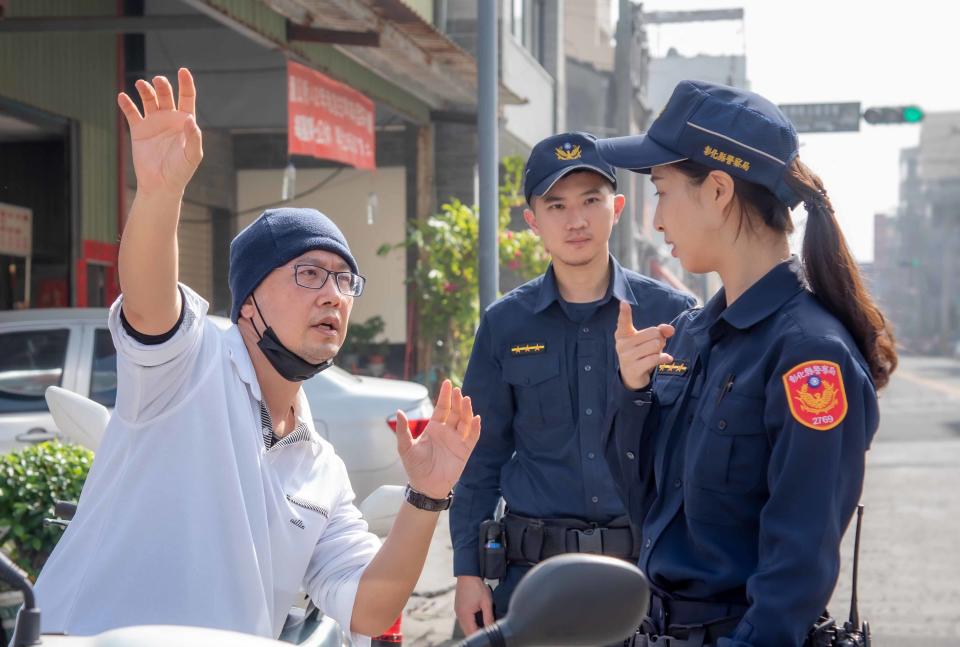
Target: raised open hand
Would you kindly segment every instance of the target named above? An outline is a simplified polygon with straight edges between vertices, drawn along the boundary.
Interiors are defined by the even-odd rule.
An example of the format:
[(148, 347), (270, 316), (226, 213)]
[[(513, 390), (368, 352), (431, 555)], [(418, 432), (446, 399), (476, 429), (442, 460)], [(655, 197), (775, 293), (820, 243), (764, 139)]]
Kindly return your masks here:
[(440, 499), (445, 498), (459, 478), (480, 434), (480, 416), (474, 416), (470, 398), (463, 396), (459, 388), (453, 388), (449, 380), (445, 380), (442, 385), (433, 415), (424, 432), (415, 441), (409, 431), (407, 418), (398, 410), (397, 431), (398, 450), (412, 487), (430, 497)]
[(179, 102), (174, 104), (173, 87), (164, 76), (154, 77), (152, 84), (142, 79), (135, 83), (143, 105), (142, 115), (133, 100), (123, 91), (118, 96), (118, 104), (128, 123), (132, 142), (133, 163), (137, 179), (137, 190), (146, 193), (163, 191), (181, 195), (203, 157), (201, 132), (196, 122), (196, 90), (192, 76), (185, 67), (178, 70)]

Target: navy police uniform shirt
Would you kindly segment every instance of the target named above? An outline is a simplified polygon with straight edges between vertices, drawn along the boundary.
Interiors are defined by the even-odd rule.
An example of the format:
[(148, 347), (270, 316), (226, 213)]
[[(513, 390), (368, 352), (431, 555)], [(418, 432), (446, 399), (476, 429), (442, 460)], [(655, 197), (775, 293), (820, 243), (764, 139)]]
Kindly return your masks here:
[(642, 328), (670, 321), (695, 303), (689, 295), (625, 269), (611, 256), (611, 281), (603, 300), (590, 304), (567, 303), (561, 298), (552, 265), (545, 274), (521, 286), (490, 305), (482, 317), (463, 384), (463, 392), (471, 397), (474, 411), (482, 417), (483, 431), (456, 487), (450, 515), (455, 575), (479, 575), (478, 531), (482, 521), (492, 518), (501, 495), (513, 513), (532, 518), (576, 518), (603, 524), (626, 513), (603, 456), (602, 438), (608, 397), (617, 381), (616, 356), (613, 337), (621, 299), (632, 305), (635, 325)]
[(727, 308), (723, 289), (705, 307), (682, 314), (666, 350), (675, 360), (656, 369), (651, 391), (630, 392), (620, 383), (611, 411), (612, 433), (606, 444), (608, 462), (623, 491), (632, 521), (642, 522), (642, 550), (639, 564), (655, 588), (673, 598), (744, 605), (748, 608), (733, 635), (716, 643), (721, 647), (799, 646), (828, 602), (838, 575), (840, 541), (861, 495), (866, 451), (878, 425), (877, 397), (868, 366), (847, 330), (805, 287), (796, 259), (778, 265)]

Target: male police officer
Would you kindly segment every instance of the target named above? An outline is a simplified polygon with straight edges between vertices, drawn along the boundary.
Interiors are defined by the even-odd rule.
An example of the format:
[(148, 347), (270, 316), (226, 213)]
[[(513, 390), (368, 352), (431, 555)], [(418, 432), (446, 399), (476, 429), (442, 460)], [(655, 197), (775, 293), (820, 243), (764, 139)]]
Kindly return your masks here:
[[(467, 634), (477, 629), (476, 614), (486, 625), (505, 614), (513, 588), (534, 563), (563, 552), (598, 552), (634, 560), (638, 548), (603, 457), (601, 437), (608, 393), (617, 375), (613, 338), (620, 301), (630, 303), (637, 328), (669, 321), (694, 303), (690, 296), (623, 268), (609, 253), (609, 237), (625, 206), (625, 196), (616, 194), (616, 171), (597, 155), (594, 136), (584, 133), (566, 133), (547, 138), (533, 148), (524, 173), (525, 219), (553, 258), (547, 272), (493, 303), (483, 315), (462, 388), (484, 420), (484, 432), (459, 481), (450, 517), (457, 582), (455, 610), (462, 628)], [(501, 527), (488, 523), (502, 495), (508, 508)], [(492, 596), (482, 577), (501, 580)], [(506, 569), (496, 562), (505, 539)], [(481, 542), (490, 548), (481, 555)]]
[(362, 292), (363, 280), (344, 237), (330, 219), (311, 209), (279, 209), (266, 212), (238, 235), (231, 246), (230, 279), (233, 326), (223, 331), (206, 319), (207, 302), (177, 280), (177, 227), (183, 191), (202, 158), (201, 133), (195, 121), (195, 88), (189, 72), (181, 68), (179, 109), (166, 78), (137, 82), (144, 116), (125, 93), (118, 98), (131, 130), (138, 190), (123, 235), (119, 257), (122, 298), (111, 308), (109, 325), (118, 353), (118, 396), (115, 410), (83, 491), (77, 514), (39, 578), (36, 590), (46, 631), (85, 635), (127, 625), (158, 624), (197, 625), (277, 637), (301, 586), (323, 611), (353, 633), (355, 646), (386, 630), (400, 613), (421, 572), (435, 525), (480, 430), (467, 398), (444, 382), (433, 419), (416, 442), (398, 413), (397, 445), (410, 482), (406, 500), (383, 547), (368, 531), (355, 506), (345, 466), (315, 429), (299, 383), (327, 367), (345, 339), (353, 299)]

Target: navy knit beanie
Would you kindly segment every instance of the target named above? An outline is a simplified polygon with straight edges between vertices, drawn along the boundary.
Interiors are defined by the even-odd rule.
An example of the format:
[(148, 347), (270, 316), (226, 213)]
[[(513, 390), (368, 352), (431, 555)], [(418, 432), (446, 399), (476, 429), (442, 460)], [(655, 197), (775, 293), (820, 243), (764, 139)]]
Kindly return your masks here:
[(324, 250), (338, 255), (346, 261), (352, 272), (359, 273), (358, 266), (341, 231), (328, 217), (316, 210), (305, 208), (280, 208), (266, 211), (238, 234), (230, 244), (229, 283), (232, 299), (230, 318), (235, 324), (238, 320), (240, 308), (246, 299), (271, 271), (310, 250)]

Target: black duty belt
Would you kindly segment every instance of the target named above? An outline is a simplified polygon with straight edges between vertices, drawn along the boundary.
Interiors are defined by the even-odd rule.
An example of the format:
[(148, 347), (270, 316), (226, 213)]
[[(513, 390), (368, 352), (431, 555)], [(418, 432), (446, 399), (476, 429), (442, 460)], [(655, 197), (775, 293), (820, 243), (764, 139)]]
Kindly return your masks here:
[(605, 526), (574, 519), (534, 519), (508, 513), (502, 519), (506, 532), (507, 562), (531, 565), (557, 555), (572, 553), (588, 553), (605, 555), (633, 561), (637, 561), (639, 554), (639, 532), (631, 527), (626, 517), (616, 519)]
[(632, 642), (625, 643), (634, 647), (701, 647), (715, 644), (720, 638), (730, 636), (735, 630), (741, 619), (748, 609), (747, 605), (730, 603), (678, 600), (653, 592), (648, 617)]

